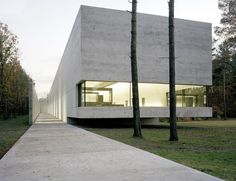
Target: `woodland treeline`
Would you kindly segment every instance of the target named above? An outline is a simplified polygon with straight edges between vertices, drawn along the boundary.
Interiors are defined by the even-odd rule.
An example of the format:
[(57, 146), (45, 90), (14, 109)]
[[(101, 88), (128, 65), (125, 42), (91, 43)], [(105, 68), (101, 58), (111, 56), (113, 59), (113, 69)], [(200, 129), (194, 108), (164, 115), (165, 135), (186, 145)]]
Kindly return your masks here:
[(215, 34), (217, 35), (217, 39), (214, 40), (213, 59), (213, 86), (208, 89), (208, 93), (209, 103), (213, 108), (213, 117), (224, 117), (225, 119), (228, 117), (236, 117), (236, 0), (219, 0), (218, 3), (219, 8), (222, 12), (222, 17), (220, 21), (221, 27), (215, 27)]
[(18, 40), (16, 35), (15, 35), (9, 30), (7, 25), (0, 22), (0, 118), (7, 119), (11, 117), (15, 117), (18, 115), (28, 114), (28, 83), (29, 77), (23, 69), (21, 65), (20, 65), (18, 49), (17, 44), (18, 46)]

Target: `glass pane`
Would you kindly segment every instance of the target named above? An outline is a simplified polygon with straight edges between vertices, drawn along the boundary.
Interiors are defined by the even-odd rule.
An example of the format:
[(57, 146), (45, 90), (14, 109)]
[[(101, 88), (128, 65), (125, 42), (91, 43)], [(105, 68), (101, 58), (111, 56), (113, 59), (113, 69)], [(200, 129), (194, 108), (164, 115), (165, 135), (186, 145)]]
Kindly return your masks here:
[(185, 85), (176, 85), (176, 106), (179, 107), (202, 107), (206, 106), (206, 87), (204, 86)]
[(87, 81), (85, 82), (84, 93), (85, 91), (84, 105), (89, 106), (130, 106), (130, 83), (112, 82), (105, 82), (91, 81)]
[[(132, 98), (131, 83), (123, 82), (108, 82), (90, 81), (86, 81), (81, 84), (81, 106), (120, 106), (125, 107), (132, 106)], [(141, 107), (167, 107), (169, 103), (169, 85), (167, 84), (142, 83), (139, 83), (139, 101)], [(176, 85), (176, 107), (204, 107), (206, 104), (206, 90), (205, 86), (183, 85)]]
[(108, 87), (112, 89), (112, 106), (124, 106), (126, 107), (131, 105), (131, 98), (130, 91), (131, 91), (130, 87), (130, 83), (117, 82), (109, 86)]
[(166, 84), (159, 84), (143, 83), (139, 83), (139, 98), (140, 106), (149, 107), (166, 107), (167, 105), (167, 94), (169, 90), (169, 86)]

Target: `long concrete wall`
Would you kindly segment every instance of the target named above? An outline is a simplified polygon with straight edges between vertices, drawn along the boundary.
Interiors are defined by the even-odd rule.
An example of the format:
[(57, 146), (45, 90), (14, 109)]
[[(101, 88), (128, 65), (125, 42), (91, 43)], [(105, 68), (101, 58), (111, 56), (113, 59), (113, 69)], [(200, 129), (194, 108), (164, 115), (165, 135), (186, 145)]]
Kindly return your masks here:
[(80, 76), (81, 70), (80, 62), (81, 58), (81, 39), (80, 35), (81, 31), (81, 24), (80, 26), (81, 18), (81, 13), (79, 12), (77, 16), (69, 39), (65, 49), (52, 86), (47, 98), (48, 100), (48, 112), (58, 118), (66, 122), (67, 118), (68, 112), (75, 104), (75, 95), (76, 84), (79, 82), (81, 75)]
[[(83, 80), (108, 81), (120, 81), (131, 82), (130, 53), (130, 13), (123, 11), (114, 10), (84, 6), (81, 6), (80, 10), (77, 16), (69, 39), (67, 44), (48, 97), (48, 109), (49, 113), (65, 121), (69, 117), (83, 117), (82, 115), (90, 114), (93, 117), (99, 116), (102, 109), (104, 114), (113, 116), (118, 109), (104, 108), (87, 108), (87, 111), (92, 109), (92, 112), (86, 112), (86, 108), (78, 107), (77, 96), (77, 84)], [(211, 24), (180, 19), (176, 19), (175, 29), (176, 37), (176, 84), (203, 85), (212, 85), (211, 42)], [(139, 81), (149, 83), (168, 83), (168, 18), (160, 16), (143, 14), (138, 14), (138, 28), (137, 33), (138, 39), (137, 44)], [(201, 114), (207, 116), (211, 116), (211, 108), (205, 108), (200, 111), (196, 109), (186, 110), (184, 114), (184, 109), (180, 110), (179, 115), (190, 115), (196, 116)], [(164, 116), (168, 116), (168, 111), (160, 111), (164, 108), (155, 108), (161, 110), (156, 112), (155, 116), (162, 116), (157, 114), (160, 112)], [(150, 109), (148, 113), (144, 111), (144, 115), (148, 114), (153, 115)], [(127, 114), (121, 111), (121, 117)], [(130, 112), (126, 108), (124, 111)]]
[(36, 120), (40, 112), (40, 105), (37, 95), (35, 88), (35, 83), (31, 80), (29, 80), (29, 124), (34, 124), (34, 123)]

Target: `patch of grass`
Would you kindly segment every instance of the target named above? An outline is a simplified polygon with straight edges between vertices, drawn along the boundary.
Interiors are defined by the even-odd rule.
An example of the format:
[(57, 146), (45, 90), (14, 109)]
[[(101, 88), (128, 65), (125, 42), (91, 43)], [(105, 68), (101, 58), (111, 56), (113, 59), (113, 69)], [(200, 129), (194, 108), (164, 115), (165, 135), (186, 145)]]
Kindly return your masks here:
[(223, 120), (225, 121), (219, 120), (207, 120), (203, 121), (198, 121), (182, 122), (178, 122), (178, 125), (183, 126), (187, 126), (202, 127), (232, 127), (236, 128), (236, 120)]
[(195, 121), (191, 122), (178, 122), (178, 130), (179, 142), (168, 142), (169, 134), (169, 129), (165, 123), (163, 129), (155, 128), (143, 128), (142, 133), (144, 138), (140, 140), (132, 137), (133, 129), (129, 128), (99, 129), (101, 128), (86, 128), (90, 131), (133, 146), (150, 152), (185, 165), (226, 180), (236, 180), (236, 121)]
[(18, 116), (17, 118), (7, 119), (9, 120), (4, 120), (0, 119), (0, 160), (4, 155), (15, 143), (24, 133), (29, 127), (28, 122), (28, 116)]

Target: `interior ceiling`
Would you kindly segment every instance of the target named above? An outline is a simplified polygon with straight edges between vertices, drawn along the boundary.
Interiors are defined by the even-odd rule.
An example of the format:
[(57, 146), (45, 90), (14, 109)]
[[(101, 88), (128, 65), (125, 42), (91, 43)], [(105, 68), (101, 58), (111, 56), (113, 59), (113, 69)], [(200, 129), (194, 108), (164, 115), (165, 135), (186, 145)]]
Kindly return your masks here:
[(98, 89), (99, 88), (104, 88), (111, 85), (117, 83), (115, 82), (104, 82), (90, 81), (86, 81), (86, 87), (89, 87), (93, 89), (94, 90)]

